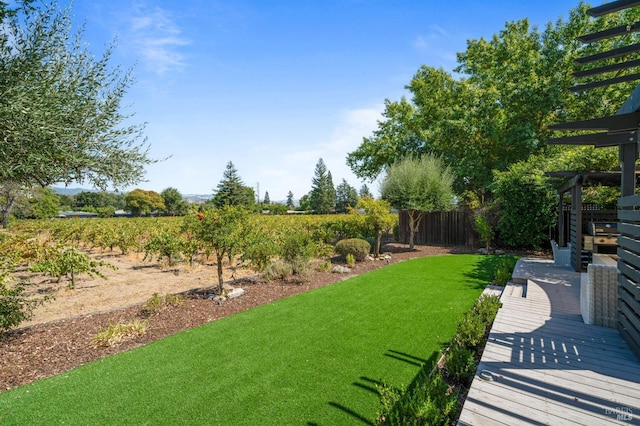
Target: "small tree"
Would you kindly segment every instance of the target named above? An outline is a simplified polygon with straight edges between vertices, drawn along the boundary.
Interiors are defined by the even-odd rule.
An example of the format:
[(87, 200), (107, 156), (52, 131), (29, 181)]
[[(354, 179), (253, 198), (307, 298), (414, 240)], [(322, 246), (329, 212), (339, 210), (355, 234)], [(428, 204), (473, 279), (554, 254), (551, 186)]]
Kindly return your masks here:
[(237, 252), (243, 244), (248, 234), (247, 222), (249, 217), (247, 212), (242, 206), (224, 206), (219, 209), (204, 210), (203, 212), (189, 214), (185, 219), (184, 226), (186, 230), (191, 232), (201, 242), (204, 249), (210, 252), (213, 252), (216, 257), (218, 284), (218, 290), (220, 294), (223, 292), (223, 263), (225, 256), (232, 258)]
[(382, 198), (389, 201), (394, 208), (407, 211), (409, 218), (409, 226), (410, 230), (409, 243), (410, 249), (414, 249), (414, 237), (421, 219), (428, 212), (451, 209), (452, 204), (454, 175), (450, 168), (445, 166), (439, 158), (430, 155), (426, 155), (420, 158), (410, 156), (394, 163), (389, 167), (381, 186)]
[(382, 233), (387, 230), (391, 229), (396, 224), (396, 216), (390, 213), (391, 205), (385, 200), (374, 200), (371, 196), (366, 196), (358, 201), (358, 207), (364, 210), (365, 214), (365, 222), (369, 228), (373, 230), (375, 238), (373, 249), (375, 257), (379, 255), (380, 251)]

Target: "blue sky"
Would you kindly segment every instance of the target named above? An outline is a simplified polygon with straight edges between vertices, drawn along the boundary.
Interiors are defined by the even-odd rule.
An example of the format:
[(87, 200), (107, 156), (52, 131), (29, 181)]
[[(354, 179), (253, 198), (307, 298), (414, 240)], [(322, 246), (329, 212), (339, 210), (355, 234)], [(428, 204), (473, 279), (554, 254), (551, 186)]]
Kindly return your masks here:
[[(112, 64), (134, 68), (136, 81), (127, 94), (125, 112), (134, 113), (136, 122), (147, 122), (146, 132), (152, 158), (172, 157), (147, 168), (146, 180), (135, 187), (159, 192), (170, 186), (185, 194), (210, 194), (217, 185), (229, 160), (233, 162), (245, 184), (259, 190), (261, 200), (267, 190), (272, 201), (285, 199), (290, 190), (296, 199), (309, 192), (316, 164), (321, 157), (331, 172), (335, 186), (344, 179), (358, 190), (364, 182), (357, 179), (346, 165), (346, 156), (376, 129), (385, 98), (396, 100), (409, 93), (403, 88), (422, 64), (453, 70), (456, 65), (456, 52), (464, 51), (467, 39), (489, 38), (504, 27), (504, 23), (526, 17), (538, 27), (565, 17), (579, 2), (562, 0), (521, 1), (339, 0), (314, 1), (184, 0), (75, 0), (72, 9), (75, 24), (86, 24), (84, 39), (98, 55), (115, 39), (116, 47)], [(378, 183), (366, 182), (374, 192)]]

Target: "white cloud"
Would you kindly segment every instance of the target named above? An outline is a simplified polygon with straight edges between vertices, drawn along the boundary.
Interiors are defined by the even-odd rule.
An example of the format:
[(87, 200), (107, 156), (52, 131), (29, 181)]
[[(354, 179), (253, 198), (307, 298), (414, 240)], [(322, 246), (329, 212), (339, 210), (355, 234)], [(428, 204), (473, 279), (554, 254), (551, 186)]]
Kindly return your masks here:
[(181, 30), (170, 13), (158, 7), (148, 10), (143, 7), (138, 7), (134, 15), (130, 20), (130, 34), (134, 48), (146, 66), (158, 74), (163, 74), (171, 70), (178, 69), (185, 66), (185, 55), (181, 53), (179, 48), (191, 44), (190, 40), (183, 36)]

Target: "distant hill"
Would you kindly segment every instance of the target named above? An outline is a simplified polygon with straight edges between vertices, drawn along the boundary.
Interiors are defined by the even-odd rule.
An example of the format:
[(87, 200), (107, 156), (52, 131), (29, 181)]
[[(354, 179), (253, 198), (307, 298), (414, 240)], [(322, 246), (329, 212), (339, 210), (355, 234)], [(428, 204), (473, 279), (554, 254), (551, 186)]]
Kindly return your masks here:
[(63, 195), (75, 195), (82, 192), (100, 192), (97, 190), (81, 188), (77, 188), (55, 187), (51, 187), (51, 188), (56, 194)]
[[(82, 192), (100, 192), (99, 190), (82, 188), (50, 187), (56, 194), (63, 195), (75, 195)], [(187, 194), (183, 196), (183, 200), (196, 204), (204, 203), (212, 198), (214, 196), (211, 194)]]

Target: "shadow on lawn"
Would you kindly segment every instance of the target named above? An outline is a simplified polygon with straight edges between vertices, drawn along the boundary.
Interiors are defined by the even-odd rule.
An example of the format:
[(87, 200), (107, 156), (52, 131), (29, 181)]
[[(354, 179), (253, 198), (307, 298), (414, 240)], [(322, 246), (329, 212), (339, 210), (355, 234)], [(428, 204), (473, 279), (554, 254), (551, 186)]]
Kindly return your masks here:
[[(409, 390), (415, 387), (418, 379), (421, 375), (430, 373), (438, 360), (440, 354), (439, 351), (434, 351), (428, 359), (418, 357), (402, 352), (389, 349), (384, 356), (421, 368), (407, 388)], [(385, 385), (382, 381), (363, 376), (357, 381), (351, 384), (379, 397), (378, 386)], [(346, 406), (330, 400), (328, 404), (332, 407), (341, 411), (363, 424), (370, 425), (376, 425), (375, 421), (360, 414)], [(307, 426), (316, 426), (320, 423), (312, 422), (308, 422)]]
[(470, 272), (465, 274), (465, 276), (476, 281), (472, 285), (474, 288), (483, 289), (494, 281), (497, 271), (502, 259), (507, 258), (518, 259), (520, 256), (512, 255), (488, 255), (480, 257), (482, 258), (476, 265), (474, 269)]

